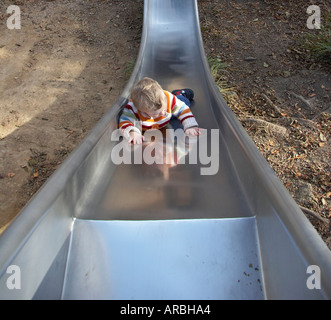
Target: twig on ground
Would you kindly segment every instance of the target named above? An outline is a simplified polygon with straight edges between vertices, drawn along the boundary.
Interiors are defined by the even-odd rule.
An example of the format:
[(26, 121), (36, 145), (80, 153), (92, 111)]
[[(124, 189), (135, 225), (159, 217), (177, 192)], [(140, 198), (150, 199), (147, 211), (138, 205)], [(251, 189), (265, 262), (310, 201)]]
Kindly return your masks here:
[(267, 121), (261, 119), (251, 118), (246, 118), (248, 119), (243, 119), (240, 121), (245, 122), (252, 123), (256, 123), (265, 127), (267, 127), (265, 128), (274, 134), (284, 136), (282, 137), (288, 136), (288, 132), (286, 128), (282, 126), (271, 123)]
[(309, 108), (311, 110), (312, 110), (316, 111), (317, 109), (314, 105), (310, 104), (312, 103), (310, 102), (302, 96), (295, 93), (291, 91), (287, 91), (289, 94), (295, 97), (303, 102), (305, 106)]
[(331, 106), (323, 110), (318, 112), (311, 120), (314, 121), (316, 121), (319, 116), (323, 113), (330, 113), (331, 111)]
[(269, 97), (265, 94), (262, 94), (263, 97), (270, 107), (274, 109), (278, 114), (279, 115), (283, 116), (283, 114), (279, 107), (271, 101)]
[(302, 211), (307, 214), (308, 214), (313, 217), (324, 223), (329, 223), (329, 220), (325, 218), (322, 217), (313, 211), (307, 208), (300, 206), (299, 206)]

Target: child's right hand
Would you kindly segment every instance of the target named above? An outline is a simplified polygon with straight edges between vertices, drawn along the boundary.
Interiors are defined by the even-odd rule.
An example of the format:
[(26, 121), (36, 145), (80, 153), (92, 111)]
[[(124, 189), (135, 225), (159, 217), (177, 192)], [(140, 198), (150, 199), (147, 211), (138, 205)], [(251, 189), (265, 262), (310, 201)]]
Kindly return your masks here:
[(198, 136), (202, 134), (204, 129), (202, 129), (197, 127), (194, 127), (186, 129), (185, 134), (188, 135), (194, 136)]
[(143, 134), (142, 136), (141, 133), (140, 133), (133, 131), (129, 133), (130, 137), (128, 141), (128, 143), (138, 144), (142, 144), (142, 143), (144, 140)]

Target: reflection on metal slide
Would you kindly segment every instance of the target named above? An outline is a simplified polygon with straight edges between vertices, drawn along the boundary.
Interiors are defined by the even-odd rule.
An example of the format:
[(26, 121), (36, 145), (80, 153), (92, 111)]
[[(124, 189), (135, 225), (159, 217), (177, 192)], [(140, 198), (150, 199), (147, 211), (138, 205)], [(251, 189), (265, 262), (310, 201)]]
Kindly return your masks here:
[[(274, 173), (224, 101), (213, 82), (203, 48), (196, 0), (145, 0), (143, 32), (140, 51), (134, 71), (123, 93), (82, 143), (53, 175), (0, 237), (0, 299), (229, 299), (331, 299), (331, 253)], [(196, 94), (192, 109), (200, 126), (206, 129), (207, 145), (214, 137), (211, 132), (217, 132), (217, 162), (217, 170), (211, 174), (202, 174), (201, 168), (208, 169), (211, 165), (205, 158), (194, 164), (186, 162), (170, 168), (155, 164), (115, 164), (111, 156), (114, 147), (120, 144), (111, 137), (117, 126), (118, 114), (127, 100), (132, 83), (145, 76), (155, 78), (165, 90), (191, 87)], [(208, 155), (216, 151), (201, 144), (198, 150), (206, 148)]]

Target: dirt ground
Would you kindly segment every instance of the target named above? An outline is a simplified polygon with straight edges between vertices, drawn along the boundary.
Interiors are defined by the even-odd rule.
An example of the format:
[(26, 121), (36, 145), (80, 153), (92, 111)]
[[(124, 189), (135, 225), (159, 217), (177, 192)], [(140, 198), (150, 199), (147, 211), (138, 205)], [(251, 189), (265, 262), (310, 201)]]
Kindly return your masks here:
[[(88, 133), (121, 93), (128, 79), (138, 53), (143, 21), (143, 0), (114, 1), (109, 0), (9, 1), (5, 0), (0, 3), (0, 204), (0, 233), (4, 229), (46, 180)], [(329, 66), (304, 59), (295, 42), (297, 37), (308, 31), (306, 24), (306, 1), (289, 1), (253, 0), (213, 1), (199, 0), (199, 6), (201, 29), (207, 56), (227, 63), (221, 78), (228, 88), (224, 96), (256, 144), (299, 205), (312, 211), (304, 212), (331, 249), (330, 218), (330, 111), (331, 79)], [(6, 13), (7, 7), (14, 4), (21, 8), (21, 30), (9, 30), (5, 25), (10, 15)], [(318, 1), (323, 13), (327, 2)]]
[[(316, 61), (305, 55), (298, 40), (308, 33), (315, 34), (320, 30), (311, 31), (307, 27), (307, 20), (309, 16), (306, 11), (310, 3), (301, 0), (291, 1), (256, 0), (248, 1), (199, 1), (200, 19), (206, 55), (214, 59), (218, 59), (225, 65), (220, 81), (227, 90), (222, 93), (229, 105), (280, 179), (303, 210), (331, 250), (330, 207), (330, 175), (331, 151), (330, 146), (331, 96), (331, 55), (327, 61)], [(314, 5), (319, 5), (321, 12), (321, 24), (325, 23), (326, 14), (330, 9), (328, 1), (314, 1)]]
[(21, 30), (10, 30), (5, 27), (8, 16), (6, 9), (13, 1), (1, 1), (0, 6), (0, 136), (0, 226), (2, 230), (12, 220), (43, 183), (67, 156), (82, 140), (118, 97), (122, 91), (130, 75), (130, 68), (138, 54), (141, 33), (143, 13), (143, 1), (86, 1), (82, 0), (74, 1), (63, 0), (57, 1), (14, 1), (21, 11)]

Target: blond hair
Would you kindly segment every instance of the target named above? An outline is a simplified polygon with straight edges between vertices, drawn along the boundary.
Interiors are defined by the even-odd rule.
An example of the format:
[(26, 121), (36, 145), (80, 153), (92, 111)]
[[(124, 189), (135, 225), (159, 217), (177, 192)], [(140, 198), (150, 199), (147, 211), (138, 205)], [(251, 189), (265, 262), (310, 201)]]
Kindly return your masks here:
[(141, 111), (156, 111), (160, 109), (163, 105), (165, 99), (165, 95), (162, 88), (156, 80), (146, 77), (137, 82), (134, 86), (131, 91), (131, 98), (134, 105)]

